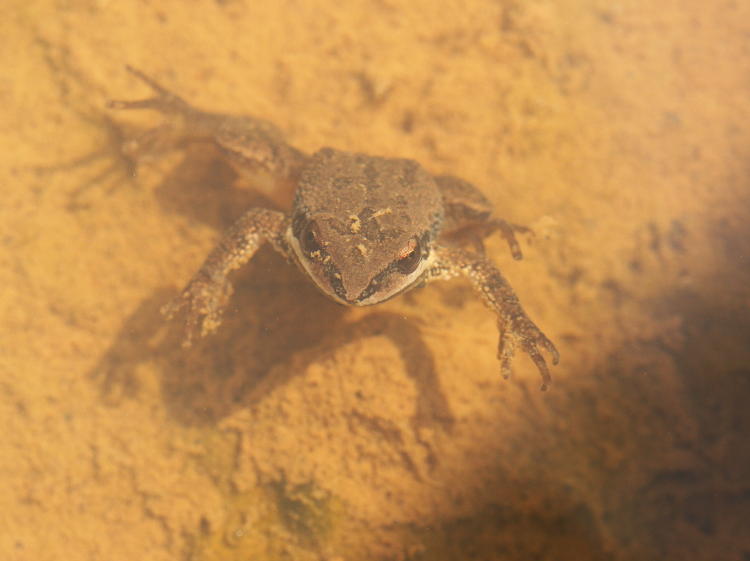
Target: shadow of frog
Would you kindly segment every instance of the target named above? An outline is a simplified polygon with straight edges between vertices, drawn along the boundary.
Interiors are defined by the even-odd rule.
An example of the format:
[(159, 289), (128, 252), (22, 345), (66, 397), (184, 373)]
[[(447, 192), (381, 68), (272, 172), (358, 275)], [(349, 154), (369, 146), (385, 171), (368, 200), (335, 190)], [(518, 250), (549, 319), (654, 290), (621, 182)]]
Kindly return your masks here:
[[(298, 367), (278, 368), (303, 350), (306, 363), (316, 361), (354, 339), (382, 335), (392, 341), (418, 391), (413, 427), (436, 424), (450, 430), (454, 419), (435, 373), (433, 357), (423, 340), (416, 322), (389, 312), (375, 312), (355, 322), (347, 320), (350, 310), (321, 296), (312, 283), (269, 248), (263, 248), (235, 277), (235, 291), (218, 333), (196, 341), (189, 350), (181, 347), (183, 333), (178, 322), (168, 323), (159, 310), (176, 295), (173, 289), (157, 288), (126, 317), (112, 345), (89, 373), (100, 385), (105, 400), (112, 403), (136, 397), (141, 389), (137, 366), (148, 362), (157, 365), (163, 398), (169, 412), (178, 422), (189, 425), (214, 423), (240, 408), (249, 406), (305, 370)], [(270, 186), (282, 190), (278, 196), (268, 197), (269, 185), (260, 193), (219, 156), (210, 144), (194, 143), (185, 147), (184, 157), (166, 173), (155, 189), (156, 198), (165, 211), (223, 230), (251, 206), (278, 208), (291, 197), (287, 185)], [(88, 166), (105, 159), (102, 155), (112, 151), (112, 160), (93, 170), (94, 177), (71, 194), (69, 212), (83, 212), (94, 204), (87, 198), (96, 187), (134, 177), (137, 166), (117, 149), (134, 132), (121, 130), (116, 123), (105, 117), (109, 148), (70, 163), (70, 167)]]
[(176, 293), (170, 289), (157, 289), (126, 318), (111, 347), (89, 373), (100, 384), (103, 396), (110, 404), (137, 397), (140, 387), (137, 366), (148, 362), (155, 364), (161, 376), (161, 391), (168, 411), (178, 422), (188, 425), (215, 423), (239, 408), (251, 406), (305, 370), (298, 361), (292, 366), (290, 359), (302, 352), (304, 365), (323, 359), (351, 340), (383, 335), (393, 343), (402, 358), (407, 374), (417, 387), (417, 401), (412, 423), (414, 427), (438, 425), (449, 431), (454, 419), (436, 373), (431, 352), (424, 342), (416, 321), (388, 312), (374, 312), (356, 321), (349, 321), (350, 310), (322, 297), (300, 272), (286, 264), (280, 256), (267, 248), (260, 251), (249, 265), (237, 275), (236, 292), (217, 333), (198, 340), (188, 349), (182, 348), (180, 322), (167, 322), (158, 311)]

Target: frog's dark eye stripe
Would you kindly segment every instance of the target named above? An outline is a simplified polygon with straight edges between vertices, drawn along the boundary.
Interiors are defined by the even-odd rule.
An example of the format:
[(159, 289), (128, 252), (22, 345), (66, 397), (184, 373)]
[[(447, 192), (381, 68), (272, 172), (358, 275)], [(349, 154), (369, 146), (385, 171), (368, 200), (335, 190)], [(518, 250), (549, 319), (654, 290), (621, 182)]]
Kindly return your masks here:
[(346, 292), (337, 269), (331, 265), (327, 269), (327, 277), (329, 281), (331, 287), (335, 293), (341, 301), (346, 301)]

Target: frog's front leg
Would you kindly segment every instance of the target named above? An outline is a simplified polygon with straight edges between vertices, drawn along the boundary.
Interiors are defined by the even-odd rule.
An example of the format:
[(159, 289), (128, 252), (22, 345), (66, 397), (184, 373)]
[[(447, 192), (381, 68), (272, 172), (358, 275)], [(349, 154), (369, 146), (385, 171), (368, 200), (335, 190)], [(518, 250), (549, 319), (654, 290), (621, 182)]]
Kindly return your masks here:
[(266, 209), (251, 209), (232, 225), (218, 244), (211, 252), (197, 273), (177, 297), (162, 309), (162, 313), (169, 318), (182, 309), (186, 311), (186, 335), (183, 345), (189, 347), (196, 332), (203, 336), (215, 330), (221, 324), (221, 314), (232, 292), (232, 286), (228, 279), (229, 274), (249, 261), (264, 242), (271, 243), (276, 250), (286, 256), (286, 248), (283, 238), (287, 225), (287, 220), (284, 214)]
[(428, 270), (426, 280), (449, 279), (461, 275), (468, 277), (474, 288), (481, 296), (485, 304), (496, 313), (500, 337), (498, 349), (498, 358), (501, 364), (501, 373), (505, 379), (511, 375), (511, 362), (517, 347), (527, 353), (536, 365), (542, 377), (542, 390), (546, 390), (551, 381), (549, 370), (541, 349), (545, 350), (551, 355), (553, 365), (559, 362), (559, 354), (554, 345), (527, 316), (511, 286), (496, 267), (488, 260), (463, 250), (442, 247), (435, 250), (436, 264)]
[(483, 239), (497, 230), (508, 244), (512, 255), (516, 260), (522, 259), (522, 253), (515, 233), (531, 233), (529, 228), (511, 223), (493, 215), (493, 207), (479, 189), (469, 182), (453, 176), (441, 175), (434, 178), (441, 192), (445, 213), (445, 222), (442, 229), (449, 236), (468, 238), (476, 248), (479, 254), (484, 254)]
[(195, 142), (211, 142), (238, 168), (262, 169), (278, 177), (293, 178), (306, 158), (304, 154), (286, 143), (280, 130), (270, 122), (255, 117), (212, 113), (197, 109), (137, 69), (127, 66), (127, 70), (150, 87), (156, 93), (153, 97), (131, 101), (113, 100), (108, 103), (108, 107), (114, 109), (152, 109), (168, 117), (165, 123), (148, 131), (139, 137), (126, 143), (123, 150), (130, 158), (137, 161), (186, 143)]

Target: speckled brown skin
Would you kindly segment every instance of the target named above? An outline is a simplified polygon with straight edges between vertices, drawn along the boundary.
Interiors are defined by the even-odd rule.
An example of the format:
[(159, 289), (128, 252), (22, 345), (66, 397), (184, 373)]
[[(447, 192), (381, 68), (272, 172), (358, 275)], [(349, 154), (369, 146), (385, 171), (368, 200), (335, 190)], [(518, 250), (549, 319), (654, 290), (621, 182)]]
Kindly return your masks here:
[[(490, 203), (472, 184), (451, 176), (431, 176), (416, 162), (407, 159), (385, 158), (324, 148), (308, 156), (286, 143), (275, 125), (254, 117), (214, 114), (197, 110), (139, 71), (128, 69), (155, 90), (156, 97), (137, 101), (112, 101), (109, 106), (116, 109), (154, 109), (170, 117), (166, 124), (129, 143), (126, 149), (135, 159), (151, 151), (194, 140), (212, 141), (236, 167), (262, 169), (295, 182), (297, 187), (293, 209), (289, 215), (265, 209), (250, 209), (231, 227), (178, 297), (163, 310), (170, 317), (182, 309), (186, 312), (186, 345), (190, 344), (195, 333), (208, 334), (220, 325), (222, 312), (232, 292), (229, 274), (249, 261), (263, 243), (269, 243), (279, 252), (296, 263), (326, 295), (343, 304), (374, 305), (430, 281), (465, 275), (488, 307), (495, 312), (501, 335), (498, 350), (502, 376), (510, 376), (512, 359), (517, 346), (531, 357), (541, 374), (543, 390), (550, 384), (550, 374), (542, 350), (549, 352), (555, 365), (560, 358), (555, 346), (526, 315), (509, 283), (483, 253), (482, 238), (498, 230), (507, 241), (516, 260), (522, 256), (514, 231), (528, 231), (492, 216)], [(475, 245), (476, 253), (456, 247), (467, 240)]]

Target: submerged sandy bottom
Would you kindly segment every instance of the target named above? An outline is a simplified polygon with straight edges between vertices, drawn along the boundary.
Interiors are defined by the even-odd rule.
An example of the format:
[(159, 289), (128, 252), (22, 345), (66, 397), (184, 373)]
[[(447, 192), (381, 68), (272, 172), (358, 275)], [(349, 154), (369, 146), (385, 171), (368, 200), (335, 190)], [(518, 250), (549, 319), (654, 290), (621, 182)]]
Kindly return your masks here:
[[(750, 9), (738, 2), (470, 2), (354, 2), (343, 8), (332, 1), (256, 3), (239, 0), (176, 2), (20, 2), (0, 21), (0, 186), (0, 558), (14, 560), (463, 559), (694, 559), (735, 560), (750, 557), (750, 446), (750, 313), (750, 166)], [(538, 375), (528, 358), (519, 356), (510, 382), (498, 375), (495, 321), (463, 281), (437, 284), (371, 309), (348, 310), (324, 299), (306, 279), (269, 250), (236, 276), (236, 292), (222, 329), (187, 352), (180, 347), (180, 326), (163, 322), (158, 310), (192, 274), (224, 228), (248, 206), (269, 202), (213, 155), (197, 147), (152, 161), (132, 180), (117, 153), (121, 137), (159, 123), (155, 114), (116, 115), (103, 109), (107, 98), (140, 98), (148, 91), (123, 70), (133, 63), (204, 109), (260, 115), (275, 122), (305, 151), (327, 145), (370, 153), (415, 158), (433, 172), (459, 175), (481, 186), (503, 217), (532, 227), (537, 235), (524, 241), (525, 260), (514, 263), (500, 239), (488, 242), (488, 252), (512, 282), (528, 312), (557, 344), (563, 357), (550, 392), (540, 393)]]

